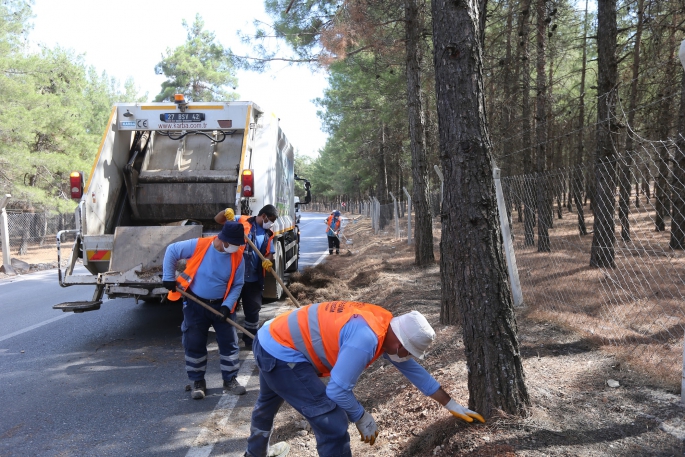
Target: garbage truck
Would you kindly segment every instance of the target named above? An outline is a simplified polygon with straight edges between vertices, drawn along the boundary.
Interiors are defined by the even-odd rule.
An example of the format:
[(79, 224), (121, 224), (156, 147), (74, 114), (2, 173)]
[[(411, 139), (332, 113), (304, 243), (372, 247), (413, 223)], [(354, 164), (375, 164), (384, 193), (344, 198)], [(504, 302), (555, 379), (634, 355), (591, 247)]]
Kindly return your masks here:
[[(311, 199), (309, 181), (294, 175), (294, 149), (279, 125), (279, 118), (250, 101), (206, 102), (187, 101), (183, 95), (177, 95), (172, 103), (119, 103), (113, 107), (91, 170), (85, 181), (83, 172), (73, 172), (70, 177), (71, 196), (79, 203), (75, 211), (76, 229), (57, 233), (58, 277), (61, 287), (89, 286), (94, 288), (92, 300), (56, 304), (53, 308), (76, 313), (99, 309), (105, 294), (108, 298), (131, 297), (145, 301), (159, 301), (168, 294), (162, 283), (162, 268), (165, 249), (171, 242), (216, 235), (222, 228), (213, 220), (216, 214), (231, 207), (237, 215), (255, 215), (265, 204), (274, 204), (280, 214), (272, 229), (274, 233), (274, 270), (283, 280), (298, 268), (299, 250), (299, 231), (296, 223), (294, 185), (296, 179), (305, 181), (306, 195), (304, 204)], [(264, 296), (278, 300), (284, 291), (272, 275), (267, 275)], [(86, 270), (76, 267), (79, 258)]]

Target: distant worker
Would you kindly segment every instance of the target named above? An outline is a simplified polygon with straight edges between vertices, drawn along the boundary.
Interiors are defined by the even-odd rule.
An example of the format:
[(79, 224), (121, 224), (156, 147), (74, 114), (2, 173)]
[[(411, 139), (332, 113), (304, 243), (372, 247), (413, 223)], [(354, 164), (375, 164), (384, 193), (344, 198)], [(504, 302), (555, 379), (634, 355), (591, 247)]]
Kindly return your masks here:
[(338, 236), (339, 234), (341, 222), (340, 218), (341, 212), (335, 209), (331, 214), (326, 220), (327, 228), (326, 232), (328, 239), (329, 256), (333, 254), (333, 248), (335, 248), (336, 254), (339, 254), (340, 240)]
[[(244, 251), (245, 269), (244, 285), (241, 293), (242, 305), (245, 318), (243, 325), (245, 329), (255, 334), (259, 326), (259, 314), (262, 306), (265, 275), (272, 268), (275, 249), (271, 228), (278, 217), (278, 211), (275, 206), (268, 204), (259, 211), (257, 216), (252, 217), (244, 215), (237, 218), (244, 228), (244, 234), (248, 237), (267, 260), (262, 262), (257, 253), (247, 244)], [(228, 220), (234, 220), (235, 216), (232, 208), (228, 208), (215, 216), (215, 221), (222, 224)], [(252, 338), (244, 334), (242, 338), (247, 349), (252, 349)]]
[[(182, 241), (170, 244), (166, 250), (163, 265), (163, 285), (170, 291), (168, 296), (170, 300), (178, 300), (181, 296), (177, 289), (181, 289), (221, 312), (223, 318), (215, 315), (191, 300), (184, 298), (183, 304), (182, 341), (185, 351), (185, 362), (187, 375), (192, 382), (191, 397), (195, 399), (203, 399), (206, 395), (207, 342), (209, 326), (214, 328), (220, 356), (220, 364), (224, 390), (236, 395), (243, 395), (247, 390), (237, 382), (236, 377), (239, 367), (239, 350), (236, 330), (225, 319), (235, 320), (235, 310), (244, 280), (244, 268), (243, 255), (244, 245), (243, 228), (240, 223), (225, 224), (217, 236)], [(176, 278), (176, 263), (181, 259), (187, 259), (185, 270)]]
[[(456, 417), (471, 423), (474, 419), (485, 422), (481, 415), (458, 404), (443, 390), (438, 382), (413, 358), (422, 359), (435, 336), (433, 329), (422, 314), (415, 311), (396, 317), (380, 306), (358, 302), (336, 301), (309, 305), (283, 314), (268, 322), (258, 331), (253, 346), (254, 357), (259, 368), (260, 392), (251, 417), (251, 434), (248, 439), (246, 456), (263, 457), (267, 455), (275, 415), (285, 400), (306, 418), (315, 434), (319, 456), (351, 456), (348, 428), (348, 420), (355, 423), (363, 441), (373, 445), (378, 435), (378, 428), (373, 417), (356, 399), (352, 390), (363, 370), (381, 356), (387, 359), (413, 384), (425, 395), (437, 401)], [(331, 376), (327, 386), (319, 380), (318, 376)], [(274, 445), (281, 449), (288, 444), (282, 442)]]

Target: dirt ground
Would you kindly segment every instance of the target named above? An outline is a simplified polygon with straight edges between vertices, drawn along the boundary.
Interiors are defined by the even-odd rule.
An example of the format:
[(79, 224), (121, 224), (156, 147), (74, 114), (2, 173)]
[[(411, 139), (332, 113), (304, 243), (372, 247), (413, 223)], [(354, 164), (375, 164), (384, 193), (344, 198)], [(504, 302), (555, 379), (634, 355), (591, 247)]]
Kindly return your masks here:
[[(353, 455), (375, 457), (408, 456), (682, 456), (685, 450), (685, 411), (680, 404), (679, 388), (632, 367), (630, 363), (602, 350), (598, 344), (553, 322), (540, 320), (534, 308), (517, 310), (519, 334), (527, 385), (532, 403), (526, 418), (512, 417), (502, 413), (488, 419), (485, 424), (467, 424), (453, 417), (432, 399), (425, 397), (388, 363), (380, 359), (366, 370), (355, 388), (356, 397), (375, 417), (380, 433), (374, 447), (360, 442), (354, 425), (349, 426)], [(436, 332), (436, 339), (423, 364), (460, 405), (468, 406), (468, 392), (464, 351), (461, 328), (439, 324), (440, 280), (438, 263), (425, 269), (413, 266), (413, 247), (402, 241), (372, 235), (366, 220), (349, 227), (346, 233), (354, 244), (341, 244), (341, 256), (330, 256), (326, 262), (293, 277), (290, 289), (302, 304), (335, 299), (356, 300), (379, 304), (398, 314), (415, 309), (426, 315)], [(290, 457), (316, 456), (316, 442), (312, 434), (303, 428), (302, 417), (286, 405), (277, 415), (274, 440), (287, 440), (292, 446)], [(28, 253), (33, 257), (20, 259), (36, 265), (57, 263), (54, 247)]]
[[(357, 399), (375, 416), (380, 433), (374, 447), (360, 442), (354, 425), (349, 426), (353, 455), (382, 457), (404, 456), (679, 456), (684, 454), (685, 422), (678, 389), (638, 371), (627, 362), (603, 350), (598, 344), (551, 322), (534, 318), (534, 308), (516, 311), (527, 386), (532, 404), (526, 418), (511, 417), (501, 413), (481, 424), (471, 425), (453, 417), (432, 399), (425, 397), (388, 363), (380, 359), (366, 370), (355, 388)], [(302, 304), (335, 299), (356, 300), (379, 304), (397, 314), (416, 309), (425, 315), (436, 331), (436, 340), (423, 364), (459, 404), (468, 405), (468, 391), (464, 350), (461, 328), (439, 324), (440, 280), (438, 263), (428, 268), (418, 268), (413, 265), (413, 247), (402, 241), (372, 236), (367, 222), (361, 221), (347, 232), (354, 244), (341, 244), (341, 256), (330, 256), (326, 262), (293, 277), (290, 290)], [(292, 446), (291, 456), (316, 456), (316, 442), (297, 412), (286, 405), (277, 416), (275, 439), (288, 441)]]

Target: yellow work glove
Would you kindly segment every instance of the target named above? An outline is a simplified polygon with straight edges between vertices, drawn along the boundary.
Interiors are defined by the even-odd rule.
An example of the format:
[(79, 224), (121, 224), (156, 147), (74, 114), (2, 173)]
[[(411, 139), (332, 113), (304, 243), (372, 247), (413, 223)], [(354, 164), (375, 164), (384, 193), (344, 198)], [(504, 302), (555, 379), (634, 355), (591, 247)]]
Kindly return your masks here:
[(372, 445), (375, 443), (375, 440), (378, 435), (378, 429), (374, 419), (371, 414), (365, 411), (363, 416), (357, 421), (355, 423), (360, 433), (361, 440)]
[(273, 267), (273, 263), (269, 260), (267, 259), (262, 262), (262, 266), (265, 270), (269, 271)]
[(226, 208), (225, 212), (224, 210), (224, 215), (227, 221), (234, 221), (235, 219), (235, 214), (233, 209), (231, 208)]
[(474, 418), (478, 420), (483, 423), (485, 423), (484, 418), (479, 414), (460, 405), (451, 399), (444, 407), (453, 415), (467, 422), (473, 422)]

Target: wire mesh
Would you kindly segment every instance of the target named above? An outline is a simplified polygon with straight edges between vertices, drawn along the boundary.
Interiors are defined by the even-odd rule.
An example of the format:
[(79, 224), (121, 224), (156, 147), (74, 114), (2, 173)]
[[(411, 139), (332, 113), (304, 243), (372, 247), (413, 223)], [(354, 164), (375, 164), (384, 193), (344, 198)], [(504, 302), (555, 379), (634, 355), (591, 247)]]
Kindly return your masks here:
[(542, 316), (565, 324), (591, 338), (597, 338), (612, 346), (616, 352), (629, 354), (635, 362), (651, 367), (661, 367), (672, 373), (679, 373), (685, 320), (685, 256), (681, 246), (673, 245), (673, 236), (684, 230), (682, 171), (672, 156), (683, 153), (674, 142), (643, 142), (634, 153), (617, 155), (598, 166), (585, 166), (502, 178), (502, 185), (525, 302), (540, 312)]
[[(7, 210), (7, 216), (10, 253), (14, 255), (25, 255), (29, 247), (42, 247), (46, 245), (54, 245), (56, 242), (56, 233), (61, 230), (75, 229), (75, 223), (73, 214), (57, 214), (16, 212), (11, 210)], [(2, 241), (0, 238), (0, 249), (5, 249), (2, 245)]]

